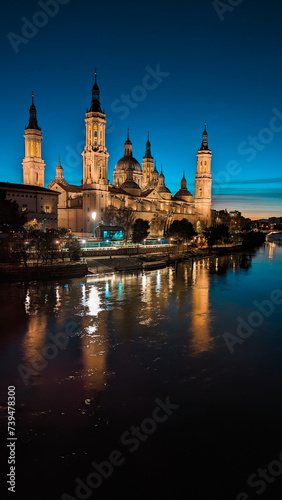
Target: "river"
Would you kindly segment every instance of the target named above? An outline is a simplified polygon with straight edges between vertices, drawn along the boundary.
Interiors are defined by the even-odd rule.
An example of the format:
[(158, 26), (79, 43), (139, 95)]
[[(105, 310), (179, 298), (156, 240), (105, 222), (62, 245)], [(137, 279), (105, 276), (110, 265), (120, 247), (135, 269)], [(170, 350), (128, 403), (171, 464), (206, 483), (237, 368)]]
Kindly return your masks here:
[[(282, 247), (270, 242), (254, 253), (236, 253), (227, 256), (207, 258), (181, 264), (177, 267), (142, 273), (122, 273), (108, 276), (40, 283), (0, 285), (2, 330), (0, 346), (2, 454), (4, 483), (9, 470), (6, 447), (7, 439), (7, 387), (15, 386), (16, 470), (16, 497), (21, 500), (132, 499), (186, 498), (196, 500), (250, 500), (263, 493), (262, 498), (281, 498), (282, 474), (282, 405), (281, 398), (282, 376)], [(267, 470), (267, 477), (259, 477), (259, 467)]]

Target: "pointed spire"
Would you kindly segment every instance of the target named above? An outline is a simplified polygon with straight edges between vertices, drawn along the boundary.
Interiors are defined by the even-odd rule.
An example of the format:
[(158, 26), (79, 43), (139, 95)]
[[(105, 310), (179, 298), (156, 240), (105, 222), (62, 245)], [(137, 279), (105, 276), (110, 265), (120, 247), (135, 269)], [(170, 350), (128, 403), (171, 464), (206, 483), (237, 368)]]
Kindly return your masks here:
[(146, 143), (146, 147), (145, 156), (143, 157), (148, 158), (153, 158), (151, 152), (151, 144), (149, 138), (149, 131), (148, 133), (148, 139)]
[(207, 140), (208, 136), (206, 128), (206, 123), (205, 121), (204, 133), (203, 131), (202, 140), (202, 144), (200, 150), (206, 150), (210, 149), (208, 147), (208, 142)]
[(130, 141), (129, 134), (129, 126), (128, 128), (127, 135), (127, 139), (125, 143), (124, 144), (124, 156), (132, 156), (132, 142)]
[(162, 165), (161, 166), (161, 172), (158, 178), (158, 186), (165, 186), (165, 177), (164, 177)]
[(95, 81), (92, 90), (92, 99), (91, 106), (89, 112), (97, 112), (102, 113), (99, 97), (100, 92), (99, 87), (97, 83), (97, 76), (96, 67), (95, 69)]
[(58, 182), (65, 182), (64, 180), (63, 171), (63, 167), (62, 167), (60, 159), (60, 154), (59, 157), (59, 162), (56, 168), (56, 175), (55, 180)]
[(41, 130), (39, 126), (38, 127), (37, 116), (37, 112), (36, 108), (34, 104), (34, 95), (32, 90), (32, 103), (29, 110), (30, 114), (29, 123), (26, 129), (32, 129)]
[(181, 181), (181, 189), (187, 189), (187, 184), (185, 176), (185, 172), (183, 170), (183, 177)]

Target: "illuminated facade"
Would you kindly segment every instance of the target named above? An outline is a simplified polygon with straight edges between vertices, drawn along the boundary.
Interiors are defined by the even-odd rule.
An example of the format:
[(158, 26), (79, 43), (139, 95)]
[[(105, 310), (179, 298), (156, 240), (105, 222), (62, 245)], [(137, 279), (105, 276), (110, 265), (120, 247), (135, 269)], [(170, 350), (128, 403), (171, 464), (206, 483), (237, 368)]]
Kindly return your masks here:
[(30, 108), (30, 114), (29, 123), (25, 130), (25, 157), (23, 160), (23, 184), (28, 185), (35, 185), (44, 188), (44, 182), (45, 164), (42, 158), (42, 132), (38, 125), (36, 113), (36, 108), (34, 104), (34, 97), (32, 93), (32, 104)]
[[(200, 230), (211, 223), (211, 152), (208, 148), (206, 126), (203, 134), (202, 143), (198, 156), (194, 198), (187, 188), (185, 176), (183, 175), (179, 191), (173, 196), (165, 183), (165, 177), (162, 170), (158, 172), (151, 151), (151, 144), (148, 136), (145, 152), (141, 165), (133, 156), (133, 147), (129, 137), (129, 130), (124, 147), (124, 155), (116, 164), (113, 175), (113, 184), (108, 181), (108, 162), (109, 154), (105, 145), (106, 127), (106, 116), (101, 107), (100, 100), (100, 94), (95, 72), (95, 81), (92, 91), (92, 99), (90, 108), (86, 113), (85, 123), (86, 131), (86, 140), (84, 149), (82, 153), (83, 161), (83, 180), (80, 186), (70, 185), (64, 178), (62, 166), (60, 160), (56, 172), (56, 178), (47, 186), (59, 194), (58, 207), (58, 226), (70, 228), (75, 232), (92, 233), (93, 222), (91, 215), (95, 211), (97, 215), (97, 225), (103, 221), (103, 216), (107, 207), (121, 208), (130, 207), (136, 212), (136, 218), (151, 220), (157, 215), (170, 221), (187, 218)], [(32, 100), (29, 126), (25, 129), (26, 155), (23, 161), (24, 184), (29, 184), (44, 186), (44, 163), (41, 156), (41, 148), (42, 134), (37, 123), (35, 106)]]

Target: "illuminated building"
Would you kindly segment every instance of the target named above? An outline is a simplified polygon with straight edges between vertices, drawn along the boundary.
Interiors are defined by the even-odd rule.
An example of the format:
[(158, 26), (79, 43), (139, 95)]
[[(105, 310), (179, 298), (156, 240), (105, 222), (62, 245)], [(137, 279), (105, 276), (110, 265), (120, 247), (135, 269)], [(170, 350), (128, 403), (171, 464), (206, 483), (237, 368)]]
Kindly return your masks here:
[[(174, 196), (165, 184), (165, 177), (162, 170), (158, 171), (151, 152), (151, 145), (148, 134), (142, 165), (133, 157), (133, 146), (128, 133), (124, 148), (124, 155), (116, 164), (113, 175), (113, 184), (108, 181), (108, 162), (109, 154), (105, 145), (106, 129), (106, 116), (100, 105), (100, 93), (95, 72), (95, 81), (92, 91), (92, 101), (85, 118), (86, 136), (86, 143), (82, 153), (83, 161), (83, 180), (80, 186), (69, 184), (64, 177), (61, 162), (57, 166), (55, 179), (50, 183), (48, 187), (59, 194), (58, 203), (58, 226), (69, 228), (76, 232), (92, 233), (92, 223), (91, 214), (96, 211), (98, 223), (103, 221), (103, 216), (107, 207), (121, 208), (130, 207), (136, 212), (136, 217), (150, 221), (157, 214), (170, 222), (186, 218), (200, 230), (204, 227), (211, 224), (211, 152), (208, 147), (206, 125), (202, 138), (202, 143), (197, 156), (197, 168), (195, 182), (195, 199), (188, 190), (184, 173), (179, 190)], [(25, 131), (26, 153), (23, 163), (23, 181), (25, 185), (33, 184), (44, 187), (44, 171), (45, 165), (41, 155), (42, 133), (38, 126), (36, 116), (36, 110), (33, 100), (30, 110), (30, 122)]]

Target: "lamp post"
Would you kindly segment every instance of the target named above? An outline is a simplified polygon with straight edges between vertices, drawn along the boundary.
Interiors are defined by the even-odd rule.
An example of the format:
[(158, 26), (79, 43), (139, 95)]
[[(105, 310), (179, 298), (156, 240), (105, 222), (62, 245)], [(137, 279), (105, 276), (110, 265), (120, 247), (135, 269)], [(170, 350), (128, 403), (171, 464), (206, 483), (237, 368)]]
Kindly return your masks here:
[(94, 212), (92, 213), (93, 225), (93, 238), (95, 238), (95, 224), (96, 216), (96, 212)]

